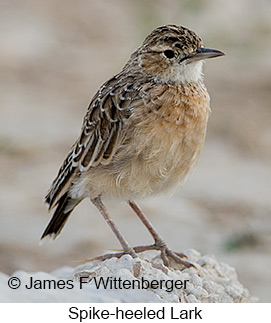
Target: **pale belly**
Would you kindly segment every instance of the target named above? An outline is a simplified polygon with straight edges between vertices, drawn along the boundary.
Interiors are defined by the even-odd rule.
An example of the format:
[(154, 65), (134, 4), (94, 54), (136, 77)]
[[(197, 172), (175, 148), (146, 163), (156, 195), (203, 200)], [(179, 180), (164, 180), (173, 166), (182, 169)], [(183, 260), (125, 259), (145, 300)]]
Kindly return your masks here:
[(202, 149), (205, 137), (207, 119), (198, 126), (184, 129), (179, 125), (175, 125), (169, 128), (161, 126), (160, 130), (153, 128), (153, 132), (143, 139), (138, 137), (121, 153), (115, 161), (109, 165), (105, 166), (97, 167), (84, 176), (75, 188), (79, 196), (81, 191), (86, 196), (95, 197), (99, 195), (126, 200), (131, 199), (138, 199), (172, 190), (184, 182), (187, 177), (196, 164), (200, 156)]
[(145, 137), (144, 144), (144, 148), (140, 151), (131, 155), (130, 161), (118, 175), (116, 183), (120, 188), (124, 187), (126, 192), (132, 195), (130, 198), (140, 198), (161, 193), (172, 189), (184, 182), (187, 177), (196, 164), (200, 156), (204, 142), (206, 129), (206, 122), (200, 127), (184, 131), (180, 125), (175, 125), (170, 129), (158, 131), (154, 128), (155, 135), (149, 134), (149, 140)]

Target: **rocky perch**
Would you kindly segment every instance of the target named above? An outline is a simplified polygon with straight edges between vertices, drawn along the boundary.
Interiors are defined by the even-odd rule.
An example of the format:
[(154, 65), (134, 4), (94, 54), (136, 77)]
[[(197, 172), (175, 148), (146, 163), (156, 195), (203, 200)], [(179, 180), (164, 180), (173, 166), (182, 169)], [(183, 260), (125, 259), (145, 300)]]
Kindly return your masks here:
[(9, 277), (4, 274), (0, 274), (0, 284), (2, 292), (0, 296), (0, 302), (121, 302), (185, 302), (189, 303), (202, 302), (212, 303), (217, 302), (231, 302), (238, 303), (255, 301), (255, 298), (251, 297), (249, 292), (238, 280), (235, 269), (225, 263), (219, 262), (212, 256), (208, 255), (202, 256), (195, 250), (189, 250), (184, 253), (197, 269), (192, 267), (184, 269), (175, 267), (169, 268), (164, 266), (155, 252), (148, 251), (140, 254), (140, 258), (133, 258), (127, 255), (102, 261), (95, 260), (82, 264), (75, 268), (69, 267), (62, 267), (49, 274), (44, 272), (28, 273), (21, 271), (16, 272), (10, 277), (17, 277), (20, 281), (20, 287), (14, 289), (8, 288)]

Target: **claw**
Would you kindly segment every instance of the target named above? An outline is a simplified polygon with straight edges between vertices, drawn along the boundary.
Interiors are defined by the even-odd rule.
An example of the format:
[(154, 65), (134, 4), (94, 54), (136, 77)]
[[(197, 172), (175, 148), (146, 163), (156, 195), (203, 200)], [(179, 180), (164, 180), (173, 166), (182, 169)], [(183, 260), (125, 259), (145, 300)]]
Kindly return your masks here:
[[(134, 252), (129, 253), (131, 252), (117, 251), (119, 252), (112, 252), (103, 254), (99, 256), (88, 258), (74, 261), (76, 262), (85, 261), (91, 261), (98, 260), (102, 261), (113, 258), (114, 257), (119, 258), (123, 256), (124, 255), (128, 254), (132, 256), (134, 258), (138, 257), (136, 253)], [(118, 248), (117, 250), (119, 250)]]
[[(100, 261), (114, 257), (116, 257), (118, 258), (125, 254), (122, 250), (123, 249), (111, 249), (110, 248), (109, 253), (106, 253), (99, 256), (89, 258), (85, 258), (81, 259), (73, 260), (73, 262), (84, 262), (96, 260), (102, 260)], [(110, 257), (107, 256), (111, 255), (110, 256)]]
[[(192, 267), (196, 269), (197, 269), (192, 263), (185, 261), (181, 258), (184, 258), (180, 256), (180, 253), (176, 253), (172, 251), (168, 248), (166, 250), (167, 255), (173, 259), (176, 263), (179, 263), (183, 265), (187, 268)], [(187, 258), (186, 256), (185, 258)]]
[(177, 252), (174, 252), (176, 255), (182, 258), (184, 258), (188, 259), (188, 258), (185, 254)]

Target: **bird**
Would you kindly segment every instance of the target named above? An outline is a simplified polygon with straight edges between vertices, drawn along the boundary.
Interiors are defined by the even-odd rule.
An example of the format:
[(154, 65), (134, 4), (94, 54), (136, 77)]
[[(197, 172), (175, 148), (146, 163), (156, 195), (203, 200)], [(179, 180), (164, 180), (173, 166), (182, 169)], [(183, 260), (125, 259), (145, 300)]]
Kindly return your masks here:
[[(204, 60), (225, 55), (222, 51), (204, 47), (202, 39), (193, 31), (185, 27), (171, 24), (158, 27), (147, 36), (140, 47), (133, 52), (121, 71), (103, 84), (91, 100), (84, 118), (79, 138), (75, 141), (62, 165), (45, 198), (49, 210), (55, 209), (52, 217), (41, 238), (42, 242), (46, 238), (55, 239), (60, 233), (72, 211), (84, 198), (89, 198), (109, 225), (122, 247), (118, 252), (107, 253), (94, 258), (103, 260), (128, 254), (135, 258), (141, 252), (148, 250), (159, 250), (164, 265), (169, 267), (173, 260), (185, 267), (193, 266), (183, 253), (172, 251), (142, 211), (135, 201), (173, 190), (184, 182), (199, 160), (205, 139), (208, 119), (210, 112), (210, 97), (204, 84), (202, 68)], [(145, 226), (155, 241), (150, 245), (132, 247), (120, 232), (110, 215), (103, 201), (108, 198), (126, 201)]]

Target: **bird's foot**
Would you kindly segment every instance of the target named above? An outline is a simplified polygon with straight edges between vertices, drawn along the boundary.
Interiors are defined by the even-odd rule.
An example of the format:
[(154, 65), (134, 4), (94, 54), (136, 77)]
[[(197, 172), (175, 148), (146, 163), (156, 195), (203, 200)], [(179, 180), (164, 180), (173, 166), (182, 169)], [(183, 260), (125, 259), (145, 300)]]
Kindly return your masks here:
[(126, 254), (128, 254), (135, 258), (137, 257), (137, 253), (140, 253), (149, 250), (159, 250), (161, 253), (161, 258), (163, 262), (164, 266), (171, 267), (173, 261), (174, 262), (183, 266), (186, 268), (193, 267), (197, 269), (193, 264), (189, 262), (184, 260), (183, 258), (188, 258), (185, 254), (177, 252), (173, 252), (163, 241), (159, 241), (152, 245), (138, 246), (135, 247), (130, 250), (126, 251), (121, 251), (119, 250), (115, 252), (107, 253), (104, 254), (96, 257), (85, 259), (83, 260), (86, 261), (99, 260), (101, 261), (113, 258), (114, 257), (119, 258)]
[(172, 265), (171, 264), (172, 259), (175, 263), (180, 264), (187, 268), (192, 267), (196, 268), (193, 264), (189, 262), (184, 260), (183, 258), (188, 258), (185, 254), (177, 252), (173, 252), (163, 241), (159, 241), (153, 244), (154, 245), (138, 246), (133, 248), (136, 253), (145, 252), (143, 251), (152, 250), (160, 250), (161, 254), (161, 258), (165, 266), (169, 267)]
[(89, 261), (98, 260), (102, 261), (116, 257), (116, 258), (120, 258), (124, 255), (129, 255), (133, 258), (137, 258), (138, 257), (134, 249), (129, 250), (126, 251), (116, 250), (116, 252), (109, 252), (95, 257), (83, 259), (79, 260), (82, 261)]

